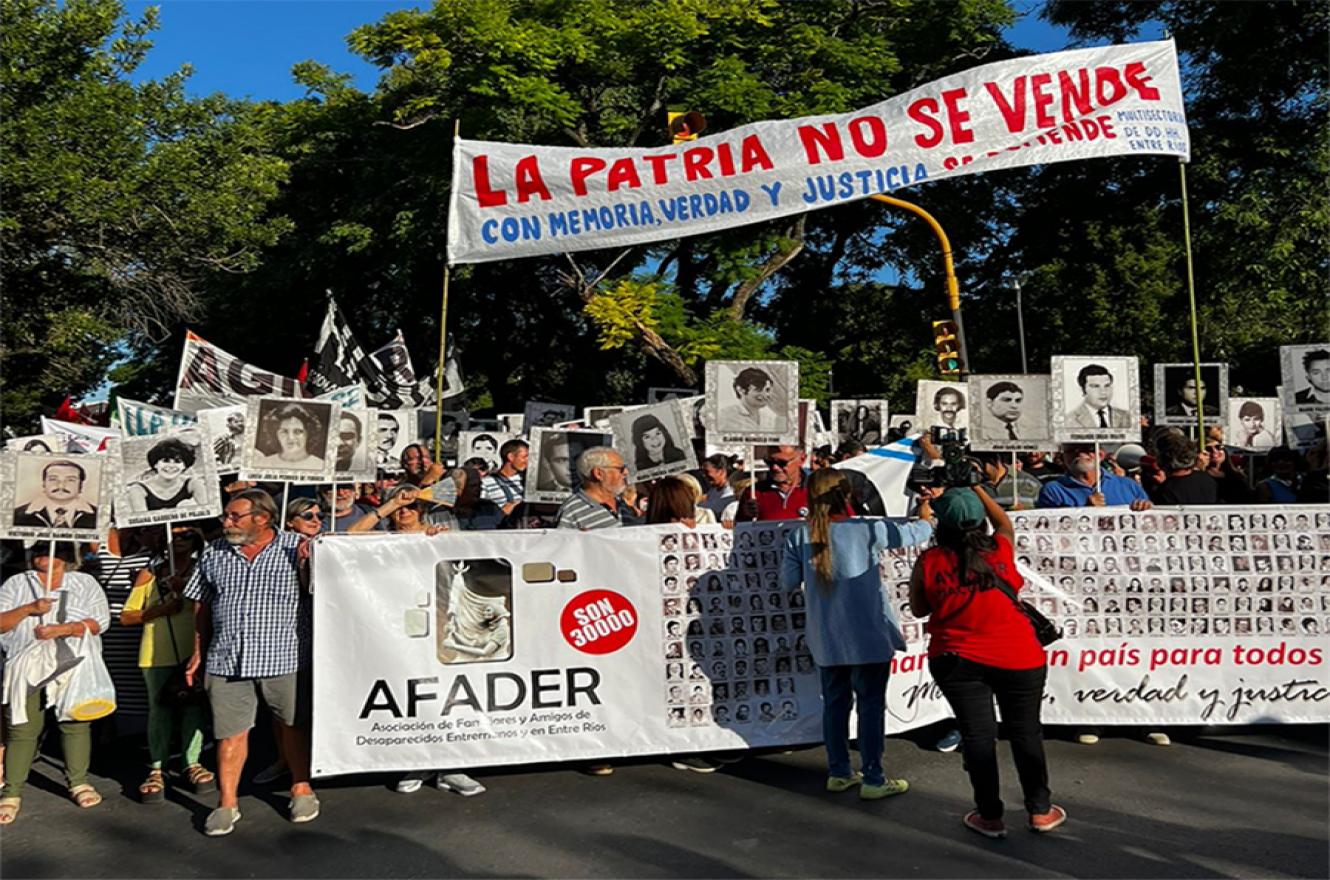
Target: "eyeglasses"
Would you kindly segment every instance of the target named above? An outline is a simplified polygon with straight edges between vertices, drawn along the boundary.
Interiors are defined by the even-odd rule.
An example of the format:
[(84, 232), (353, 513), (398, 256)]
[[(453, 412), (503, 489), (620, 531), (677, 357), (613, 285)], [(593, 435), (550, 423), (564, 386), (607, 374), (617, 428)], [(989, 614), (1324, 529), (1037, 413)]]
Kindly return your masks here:
[(293, 517), (306, 521), (309, 521), (317, 519), (321, 519), (321, 512), (314, 510), (310, 510), (305, 512), (297, 514)]
[(768, 458), (764, 460), (768, 466), (772, 467), (785, 468), (792, 464), (795, 464), (798, 460), (797, 458), (784, 460), (773, 458)]
[(254, 516), (256, 512), (252, 512), (241, 513), (240, 514), (227, 512), (221, 518), (222, 522), (232, 521), (237, 522), (247, 517)]

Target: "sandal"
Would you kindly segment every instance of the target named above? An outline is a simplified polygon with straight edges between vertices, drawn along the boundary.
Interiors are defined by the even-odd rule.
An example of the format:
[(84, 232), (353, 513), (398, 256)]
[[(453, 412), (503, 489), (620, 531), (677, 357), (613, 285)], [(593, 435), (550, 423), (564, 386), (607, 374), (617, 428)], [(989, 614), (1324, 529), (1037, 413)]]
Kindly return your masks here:
[(194, 763), (185, 768), (184, 775), (196, 794), (210, 793), (216, 790), (216, 778), (214, 773), (199, 763)]
[(152, 769), (145, 780), (138, 788), (139, 799), (143, 803), (159, 803), (165, 800), (165, 779), (161, 769)]
[(7, 825), (13, 823), (16, 819), (20, 809), (21, 799), (17, 797), (10, 797), (8, 798), (0, 798), (0, 826)]
[(88, 809), (96, 806), (102, 802), (102, 797), (92, 785), (84, 784), (75, 787), (69, 790), (69, 795), (74, 802), (82, 809)]

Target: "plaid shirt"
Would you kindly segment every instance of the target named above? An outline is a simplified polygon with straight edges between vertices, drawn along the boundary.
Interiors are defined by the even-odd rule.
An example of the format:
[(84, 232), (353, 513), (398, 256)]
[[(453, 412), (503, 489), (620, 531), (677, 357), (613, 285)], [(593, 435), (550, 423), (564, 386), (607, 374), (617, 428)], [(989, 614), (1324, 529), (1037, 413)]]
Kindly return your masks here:
[(239, 549), (222, 540), (215, 541), (204, 551), (184, 591), (185, 596), (210, 605), (212, 616), (212, 636), (206, 663), (206, 672), (220, 677), (258, 678), (286, 675), (308, 666), (311, 629), (310, 603), (299, 582), (296, 552), (302, 538), (294, 532), (279, 532), (251, 563)]

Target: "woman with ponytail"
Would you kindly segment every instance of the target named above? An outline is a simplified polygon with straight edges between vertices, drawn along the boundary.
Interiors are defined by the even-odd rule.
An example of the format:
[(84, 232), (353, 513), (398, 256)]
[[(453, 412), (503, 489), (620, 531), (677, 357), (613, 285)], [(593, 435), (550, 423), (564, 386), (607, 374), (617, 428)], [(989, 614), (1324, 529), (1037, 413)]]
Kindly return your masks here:
[[(886, 520), (850, 517), (852, 487), (842, 472), (833, 468), (814, 471), (808, 485), (809, 509), (807, 522), (788, 532), (781, 571), (781, 587), (789, 591), (802, 585), (807, 602), (807, 643), (820, 672), (823, 697), (823, 733), (829, 762), (828, 791), (841, 792), (858, 785), (860, 799), (871, 800), (902, 793), (909, 788), (905, 779), (887, 779), (883, 768), (885, 692), (893, 654), (906, 647), (891, 604), (883, 589), (877, 564), (883, 549), (926, 543), (932, 536), (931, 514), (926, 500), (920, 506), (921, 521), (898, 524)], [(858, 702), (858, 746), (862, 773), (852, 771), (849, 753), (849, 717), (853, 703)]]
[[(1040, 718), (1046, 674), (1046, 660), (1033, 626), (1011, 597), (1024, 585), (1013, 556), (1013, 527), (1005, 512), (982, 488), (952, 488), (933, 502), (937, 520), (937, 546), (924, 552), (917, 561), (911, 577), (910, 606), (916, 618), (932, 617), (926, 625), (930, 671), (952, 708), (960, 728), (965, 767), (969, 775), (977, 807), (962, 818), (967, 828), (990, 838), (1005, 837), (996, 748), (998, 726), (994, 711), (994, 697), (1006, 724), (1032, 832), (1051, 831), (1066, 820), (1066, 810), (1051, 803)], [(1013, 592), (1011, 596), (998, 586), (1000, 582)]]

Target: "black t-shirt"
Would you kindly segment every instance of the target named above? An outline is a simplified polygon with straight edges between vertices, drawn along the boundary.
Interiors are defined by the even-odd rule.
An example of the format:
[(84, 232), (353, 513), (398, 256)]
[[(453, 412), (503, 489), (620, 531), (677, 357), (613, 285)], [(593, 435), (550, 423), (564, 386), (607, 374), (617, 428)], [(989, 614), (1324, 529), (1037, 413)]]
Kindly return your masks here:
[(1193, 471), (1184, 476), (1168, 478), (1156, 491), (1152, 501), (1159, 505), (1213, 505), (1219, 503), (1218, 483), (1212, 476), (1200, 471)]

